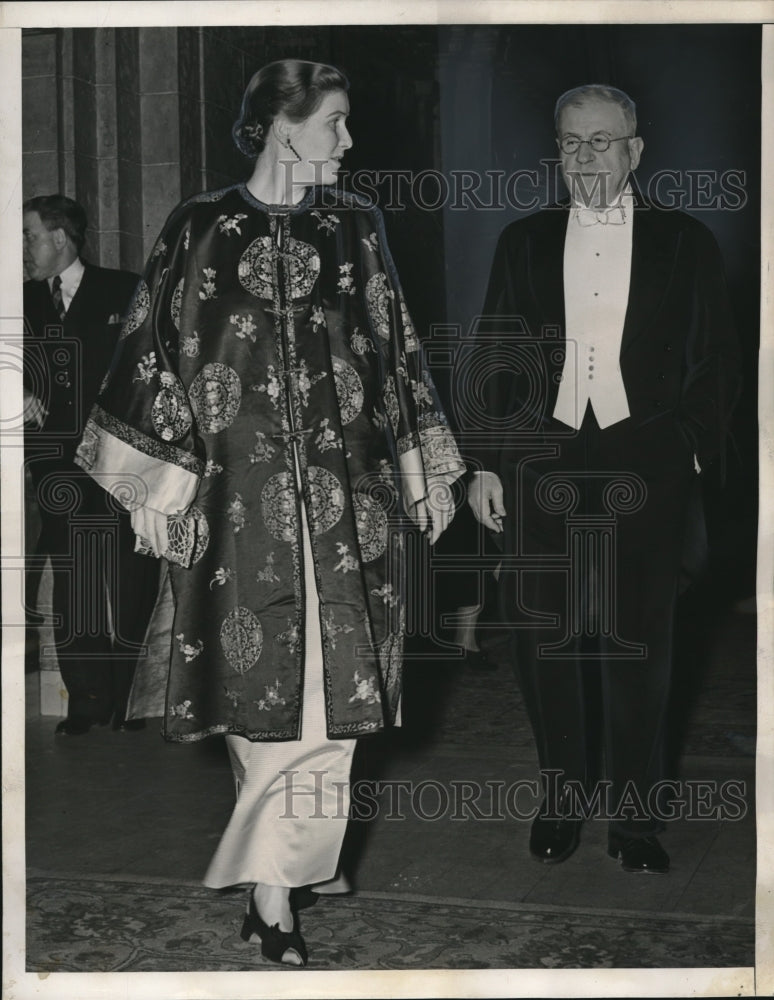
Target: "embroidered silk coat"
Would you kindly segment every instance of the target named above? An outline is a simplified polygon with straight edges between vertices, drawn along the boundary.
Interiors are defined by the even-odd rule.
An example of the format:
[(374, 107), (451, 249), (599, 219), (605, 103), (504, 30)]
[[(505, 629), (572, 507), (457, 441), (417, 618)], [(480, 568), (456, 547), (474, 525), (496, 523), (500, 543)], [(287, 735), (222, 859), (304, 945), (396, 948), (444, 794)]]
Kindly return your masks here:
[(380, 213), (357, 199), (323, 188), (310, 191), (297, 207), (272, 207), (256, 201), (243, 184), (190, 199), (171, 214), (138, 288), (108, 376), (88, 422), (76, 460), (129, 507), (138, 502), (167, 515), (175, 614), (164, 726), (167, 739), (189, 742), (217, 732), (239, 733), (255, 741), (299, 738), (304, 664), (304, 572), (301, 541), (301, 499), (308, 514), (320, 607), (328, 736), (355, 738), (393, 721), (398, 706), (405, 616), (405, 535), (414, 506), (437, 482), (451, 482), (465, 471), (426, 370), (387, 247)]

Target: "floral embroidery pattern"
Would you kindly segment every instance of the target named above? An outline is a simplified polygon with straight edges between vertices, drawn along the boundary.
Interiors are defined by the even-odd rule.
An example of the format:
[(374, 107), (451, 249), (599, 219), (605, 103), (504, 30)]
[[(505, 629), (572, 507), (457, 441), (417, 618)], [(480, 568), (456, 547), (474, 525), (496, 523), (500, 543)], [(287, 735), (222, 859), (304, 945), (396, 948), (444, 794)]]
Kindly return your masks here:
[(387, 547), (388, 537), (388, 521), (386, 513), (377, 500), (367, 494), (357, 491), (353, 496), (353, 505), (360, 552), (363, 562), (368, 563), (381, 556)]
[(343, 293), (351, 295), (355, 294), (355, 290), (354, 280), (351, 274), (354, 265), (348, 262), (339, 266), (340, 275), (338, 281), (338, 290)]
[(177, 718), (185, 720), (191, 720), (195, 719), (194, 713), (190, 712), (191, 700), (187, 699), (176, 706), (171, 706), (169, 710), (169, 718)]
[(377, 272), (367, 281), (365, 293), (367, 308), (373, 325), (378, 335), (385, 339), (389, 339), (390, 333), (390, 317), (388, 301), (394, 298), (394, 292), (389, 288), (386, 275), (381, 272)]
[(187, 433), (191, 426), (193, 419), (187, 396), (183, 387), (177, 378), (168, 372), (162, 372), (160, 376), (162, 387), (155, 397), (151, 409), (151, 418), (155, 431), (161, 439), (167, 442), (179, 440)]
[(188, 251), (190, 240), (190, 226), (186, 228), (184, 239), (184, 250)]
[(364, 391), (362, 382), (356, 370), (341, 358), (333, 357), (332, 364), (336, 390), (342, 424), (346, 425), (352, 422), (362, 409), (364, 400)]
[(224, 697), (229, 701), (230, 701), (233, 707), (236, 708), (241, 698), (240, 693), (230, 688), (224, 687)]
[(159, 239), (156, 244), (151, 255), (151, 259), (156, 259), (163, 254), (167, 253), (167, 246), (163, 239)]
[(241, 382), (236, 372), (229, 366), (216, 362), (206, 364), (192, 382), (189, 391), (190, 401), (198, 422), (199, 430), (203, 433), (215, 434), (229, 427), (235, 418), (241, 403)]
[(198, 562), (204, 554), (209, 543), (210, 529), (206, 517), (199, 507), (193, 506), (188, 514), (176, 514), (168, 516), (167, 521), (168, 547), (165, 557), (170, 561), (187, 567)]
[(218, 217), (219, 228), (220, 232), (229, 235), (234, 231), (241, 236), (241, 231), (239, 223), (243, 220), (247, 218), (247, 214), (238, 213), (231, 217), (223, 214)]
[(277, 410), (281, 391), (281, 386), (279, 380), (276, 375), (276, 371), (274, 365), (267, 365), (267, 372), (268, 378), (267, 382), (251, 386), (251, 390), (267, 394), (274, 408)]
[(324, 311), (321, 307), (317, 306), (312, 308), (311, 319), (314, 334), (316, 333), (321, 326), (326, 327), (327, 323)]
[(294, 654), (298, 649), (300, 645), (300, 634), (298, 626), (292, 619), (288, 618), (288, 629), (280, 633), (275, 636), (276, 641), (286, 646), (291, 654)]
[(394, 433), (397, 434), (400, 417), (400, 410), (393, 376), (390, 375), (385, 378), (383, 390), (383, 397), (386, 411), (390, 421)]
[(374, 426), (381, 430), (385, 430), (388, 426), (388, 421), (386, 415), (379, 410), (374, 408), (372, 419)]
[(429, 387), (423, 379), (418, 382), (412, 379), (410, 381), (411, 389), (418, 407), (421, 409), (426, 408), (432, 409), (434, 405)]
[(219, 567), (215, 573), (209, 584), (209, 589), (212, 590), (214, 583), (223, 586), (233, 578), (233, 571), (229, 568)]
[(355, 686), (355, 692), (349, 699), (350, 704), (356, 701), (362, 701), (370, 705), (381, 703), (380, 693), (376, 687), (376, 681), (375, 677), (371, 676), (367, 680), (360, 677), (359, 671), (355, 670), (353, 677), (353, 682)]
[(360, 332), (359, 328), (355, 327), (350, 339), (350, 345), (354, 353), (360, 356), (364, 355), (370, 351), (377, 351), (369, 337)]
[(204, 473), (204, 477), (210, 477), (218, 474), (223, 471), (223, 466), (217, 463), (212, 459), (208, 459), (205, 466)]
[(307, 471), (310, 489), (310, 502), (309, 518), (312, 529), (315, 534), (321, 534), (333, 527), (340, 520), (345, 506), (344, 491), (337, 477), (325, 468), (314, 466), (310, 466)]
[(184, 279), (181, 278), (173, 292), (170, 304), (170, 314), (175, 327), (179, 330), (182, 305), (182, 301), (184, 284)]
[(234, 534), (238, 533), (245, 525), (247, 520), (246, 518), (247, 508), (240, 493), (236, 492), (227, 509), (227, 514), (233, 526), (233, 530)]
[(345, 543), (337, 542), (337, 552), (342, 558), (334, 567), (334, 571), (340, 571), (345, 574), (350, 571), (358, 570), (359, 564), (358, 560), (349, 554), (349, 548)]
[(323, 452), (332, 449), (339, 448), (343, 448), (343, 441), (341, 437), (336, 435), (335, 431), (329, 427), (329, 418), (324, 418), (320, 424), (320, 433), (315, 437), (314, 441), (319, 450)]
[(148, 287), (145, 281), (141, 280), (138, 285), (136, 290), (122, 331), (120, 337), (122, 340), (130, 335), (140, 327), (146, 318), (148, 314), (150, 303), (150, 295)]
[(256, 343), (256, 336), (254, 332), (257, 328), (252, 316), (248, 315), (243, 316), (236, 314), (230, 316), (230, 322), (237, 327), (234, 334), (240, 339), (249, 339), (252, 343)]
[(349, 625), (339, 625), (335, 624), (334, 613), (331, 608), (326, 607), (321, 613), (321, 623), (325, 634), (330, 644), (331, 648), (336, 649), (337, 637), (341, 634), (348, 634), (355, 630)]
[(276, 573), (274, 569), (274, 553), (272, 550), (266, 557), (264, 569), (256, 572), (256, 580), (259, 582), (276, 583), (280, 583), (280, 577)]
[(362, 242), (366, 249), (375, 254), (379, 250), (377, 234), (373, 231), (368, 238), (362, 238), (361, 242)]
[(295, 492), (291, 487), (288, 472), (280, 472), (269, 478), (264, 487), (261, 494), (261, 504), (262, 516), (267, 529), (274, 538), (281, 541), (292, 542), (296, 536), (296, 515)]
[(200, 300), (209, 300), (216, 297), (216, 289), (215, 285), (216, 271), (214, 268), (205, 267), (203, 270), (204, 279), (199, 294)]
[(382, 458), (379, 463), (378, 478), (383, 482), (391, 486), (395, 486), (395, 474), (394, 469), (387, 459)]
[(155, 351), (151, 351), (148, 355), (143, 355), (141, 359), (137, 364), (138, 371), (138, 375), (133, 378), (133, 381), (143, 381), (147, 386), (158, 373)]
[(318, 230), (326, 230), (326, 235), (330, 235), (336, 228), (340, 221), (338, 217), (332, 214), (330, 214), (325, 217), (318, 211), (311, 211), (311, 216), (319, 220), (318, 225)]
[(417, 352), (419, 345), (417, 336), (405, 302), (401, 294), (399, 297), (405, 344), (407, 352)]
[(180, 342), (180, 349), (185, 356), (191, 358), (195, 358), (199, 356), (200, 352), (200, 338), (198, 332), (194, 331), (191, 335), (183, 337)]
[(255, 702), (260, 710), (268, 711), (276, 705), (284, 706), (286, 702), (284, 698), (280, 697), (279, 692), (281, 685), (278, 679), (275, 679), (275, 685), (270, 685), (265, 687), (265, 697)]
[(269, 461), (277, 449), (267, 442), (266, 436), (263, 432), (257, 431), (255, 433), (257, 441), (249, 455), (249, 459), (252, 464)]
[(224, 655), (234, 670), (242, 675), (253, 667), (260, 657), (263, 646), (263, 631), (257, 616), (247, 608), (235, 607), (225, 618), (221, 627), (220, 640)]
[(179, 651), (184, 655), (186, 664), (191, 662), (199, 656), (203, 650), (204, 646), (202, 640), (198, 639), (194, 645), (185, 642), (184, 633), (178, 633), (175, 637), (178, 642)]
[(393, 584), (386, 583), (382, 587), (373, 589), (369, 592), (374, 596), (381, 598), (384, 604), (390, 607), (394, 607), (397, 603), (398, 599), (393, 592)]

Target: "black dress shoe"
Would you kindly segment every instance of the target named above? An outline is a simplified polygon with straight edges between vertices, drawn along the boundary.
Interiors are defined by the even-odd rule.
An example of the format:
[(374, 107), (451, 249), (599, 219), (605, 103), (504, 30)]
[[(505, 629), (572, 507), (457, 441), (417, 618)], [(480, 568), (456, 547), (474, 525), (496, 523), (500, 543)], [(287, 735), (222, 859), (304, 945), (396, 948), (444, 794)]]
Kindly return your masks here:
[(569, 858), (579, 845), (581, 820), (566, 816), (570, 798), (566, 795), (561, 795), (556, 806), (549, 812), (545, 799), (540, 811), (547, 815), (538, 815), (534, 820), (531, 828), (529, 848), (532, 858), (545, 864), (557, 864)]
[(73, 736), (86, 734), (91, 727), (92, 723), (90, 719), (74, 718), (66, 718), (58, 723), (55, 730), (55, 735)]
[(614, 858), (620, 858), (622, 869), (626, 872), (664, 874), (669, 871), (670, 859), (655, 836), (635, 837), (612, 833), (608, 834), (608, 855)]

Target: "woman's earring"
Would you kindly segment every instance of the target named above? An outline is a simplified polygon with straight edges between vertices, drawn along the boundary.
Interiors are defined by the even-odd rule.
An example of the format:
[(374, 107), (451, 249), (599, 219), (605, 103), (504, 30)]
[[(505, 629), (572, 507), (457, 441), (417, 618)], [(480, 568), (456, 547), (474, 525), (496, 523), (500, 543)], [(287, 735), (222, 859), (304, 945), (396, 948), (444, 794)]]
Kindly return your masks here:
[(296, 156), (297, 160), (301, 161), (302, 157), (301, 157), (293, 146), (288, 138), (285, 143), (286, 147), (291, 150), (292, 153)]

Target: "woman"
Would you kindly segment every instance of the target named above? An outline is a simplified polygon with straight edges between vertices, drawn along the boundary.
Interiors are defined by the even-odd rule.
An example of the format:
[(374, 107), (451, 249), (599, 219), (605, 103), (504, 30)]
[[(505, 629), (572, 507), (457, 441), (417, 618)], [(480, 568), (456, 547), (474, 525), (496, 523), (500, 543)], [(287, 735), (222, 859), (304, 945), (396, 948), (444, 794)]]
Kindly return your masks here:
[(397, 720), (404, 621), (404, 535), (410, 519), (434, 541), (449, 521), (451, 483), (465, 470), (422, 362), (376, 209), (333, 189), (344, 153), (349, 149), (347, 81), (337, 69), (314, 63), (283, 59), (257, 72), (246, 90), (233, 138), (255, 165), (247, 183), (192, 198), (173, 212), (155, 246), (123, 332), (121, 346), (79, 448), (80, 464), (133, 509), (133, 526), (147, 549), (169, 559), (176, 604), (163, 733), (169, 741), (190, 741), (225, 732), (237, 786), (236, 808), (204, 880), (208, 886), (253, 885), (242, 936), (260, 935), (264, 956), (291, 964), (307, 964), (290, 889), (334, 880), (346, 822), (349, 772), (356, 739)]

